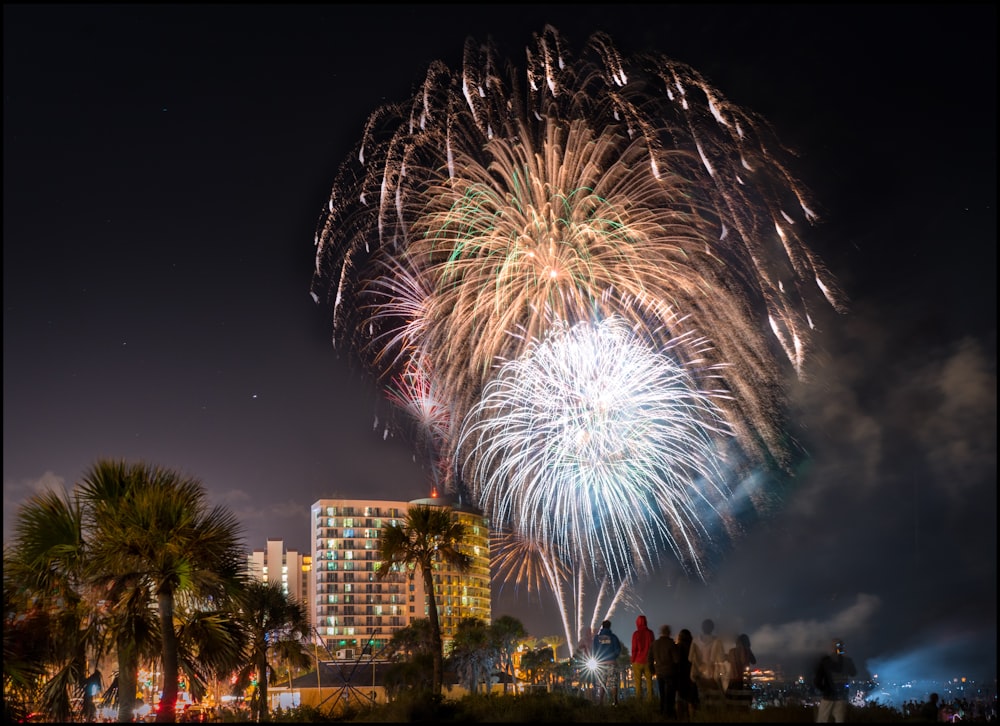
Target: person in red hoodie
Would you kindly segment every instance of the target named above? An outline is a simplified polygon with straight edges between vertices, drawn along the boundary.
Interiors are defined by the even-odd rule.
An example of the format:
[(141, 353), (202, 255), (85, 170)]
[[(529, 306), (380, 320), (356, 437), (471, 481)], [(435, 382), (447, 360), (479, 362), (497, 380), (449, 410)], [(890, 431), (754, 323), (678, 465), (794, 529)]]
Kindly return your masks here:
[[(650, 650), (655, 639), (655, 635), (648, 625), (646, 616), (641, 614), (636, 617), (636, 629), (632, 636), (631, 659), (631, 665), (636, 698), (653, 700), (654, 696), (652, 677), (652, 671), (649, 661)], [(643, 685), (645, 680), (645, 694)]]

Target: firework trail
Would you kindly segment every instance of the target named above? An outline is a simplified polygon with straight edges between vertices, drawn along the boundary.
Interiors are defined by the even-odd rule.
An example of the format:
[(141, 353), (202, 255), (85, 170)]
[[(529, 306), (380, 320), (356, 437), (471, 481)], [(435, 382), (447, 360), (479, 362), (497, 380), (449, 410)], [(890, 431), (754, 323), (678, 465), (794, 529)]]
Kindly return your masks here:
[[(541, 542), (524, 538), (509, 530), (491, 532), (491, 569), (499, 583), (513, 583), (537, 595), (548, 592), (557, 602), (567, 646), (572, 655), (581, 643), (589, 643), (600, 622), (611, 617), (618, 606), (639, 609), (630, 589), (632, 578), (621, 579), (615, 587), (606, 573), (595, 580), (589, 568), (563, 561)], [(596, 592), (591, 592), (590, 584), (597, 584)]]
[[(654, 566), (661, 543), (697, 572), (715, 519), (730, 532), (724, 469), (740, 465), (717, 457), (734, 441), (750, 467), (786, 468), (790, 457), (782, 420), (784, 380), (789, 372), (801, 373), (809, 348), (814, 305), (841, 305), (840, 292), (801, 237), (816, 215), (789, 167), (790, 156), (764, 121), (728, 102), (692, 68), (658, 54), (623, 58), (605, 34), (594, 34), (575, 58), (555, 29), (547, 26), (529, 45), (524, 70), (502, 61), (494, 47), (468, 40), (460, 69), (435, 61), (410, 101), (378, 109), (370, 116), (355, 154), (342, 165), (317, 228), (313, 297), (333, 306), (335, 345), (354, 350), (377, 381), (394, 386), (419, 370), (419, 391), (432, 391), (449, 417), (447, 427), (417, 414), (436, 433), (435, 452), (449, 487), (470, 492), (499, 528), (515, 524), (519, 535), (538, 539), (563, 559), (587, 555), (618, 582)], [(546, 388), (572, 418), (552, 449), (538, 430), (559, 430), (560, 410), (544, 401)], [(586, 407), (602, 395), (636, 414), (631, 420)], [(600, 368), (586, 366), (596, 355), (608, 369), (637, 380), (602, 381)], [(621, 530), (628, 505), (642, 513), (637, 527)], [(542, 370), (542, 359), (564, 375), (593, 377), (570, 380)], [(610, 359), (612, 351), (629, 361), (627, 371)]]
[(430, 466), (435, 493), (445, 491), (450, 475), (451, 462), (441, 453), (450, 450), (450, 443), (453, 438), (454, 422), (447, 399), (438, 388), (435, 378), (418, 359), (410, 360), (405, 370), (386, 385), (386, 399), (400, 410), (406, 412), (415, 426), (415, 446), (424, 453), (425, 464)]

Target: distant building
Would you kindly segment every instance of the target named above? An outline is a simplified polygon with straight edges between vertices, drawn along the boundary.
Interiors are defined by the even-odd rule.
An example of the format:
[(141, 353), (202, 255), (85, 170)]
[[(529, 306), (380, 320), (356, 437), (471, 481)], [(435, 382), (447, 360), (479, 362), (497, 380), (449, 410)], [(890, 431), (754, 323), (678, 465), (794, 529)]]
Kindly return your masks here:
[(281, 585), (283, 591), (305, 605), (311, 602), (311, 556), (292, 550), (285, 550), (283, 539), (268, 539), (266, 548), (255, 550), (248, 555), (248, 573), (254, 580), (267, 581)]
[(321, 499), (313, 504), (311, 516), (313, 572), (310, 611), (313, 625), (330, 655), (339, 658), (357, 658), (363, 653), (378, 654), (395, 632), (409, 625), (412, 620), (427, 617), (427, 602), (421, 577), (405, 573), (393, 573), (380, 582), (375, 576), (383, 531), (391, 524), (402, 524), (411, 505), (451, 506), (469, 534), (460, 548), (473, 559), (473, 566), (463, 574), (443, 566), (434, 576), (442, 634), (446, 644), (453, 636), (459, 620), (469, 616), (491, 622), (490, 558), (488, 521), (480, 512), (457, 506), (447, 499), (433, 498), (412, 501)]

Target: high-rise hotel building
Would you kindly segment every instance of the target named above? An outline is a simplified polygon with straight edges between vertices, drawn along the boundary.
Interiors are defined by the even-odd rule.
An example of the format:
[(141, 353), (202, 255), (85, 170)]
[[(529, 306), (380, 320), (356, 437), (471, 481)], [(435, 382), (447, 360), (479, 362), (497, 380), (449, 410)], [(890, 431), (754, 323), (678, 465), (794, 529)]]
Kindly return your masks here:
[(483, 514), (439, 497), (412, 501), (321, 499), (313, 504), (311, 513), (312, 571), (312, 598), (309, 609), (313, 625), (330, 654), (351, 657), (357, 655), (370, 645), (372, 654), (377, 654), (396, 631), (408, 626), (412, 620), (427, 617), (427, 604), (422, 579), (417, 572), (392, 573), (382, 581), (375, 578), (383, 532), (391, 524), (404, 525), (408, 508), (414, 505), (451, 507), (468, 534), (459, 548), (472, 559), (472, 566), (462, 574), (442, 562), (437, 565), (433, 577), (443, 638), (446, 644), (451, 640), (460, 621), (467, 616), (491, 622), (490, 558), (488, 521)]

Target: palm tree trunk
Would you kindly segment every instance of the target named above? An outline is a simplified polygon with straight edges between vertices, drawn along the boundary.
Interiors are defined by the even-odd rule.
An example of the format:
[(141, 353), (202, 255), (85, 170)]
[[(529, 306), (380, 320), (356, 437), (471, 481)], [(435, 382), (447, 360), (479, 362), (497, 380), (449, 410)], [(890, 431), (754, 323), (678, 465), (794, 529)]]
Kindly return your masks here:
[(430, 624), (433, 653), (432, 692), (433, 696), (440, 696), (442, 690), (443, 672), (443, 643), (433, 583), (432, 567), (421, 567), (424, 584), (424, 588), (428, 598), (428, 615)]
[(132, 722), (136, 699), (137, 687), (138, 656), (133, 638), (123, 631), (117, 639), (118, 663), (118, 722)]
[(265, 646), (257, 663), (258, 679), (258, 695), (257, 722), (269, 720), (268, 695), (268, 666)]
[(162, 650), (161, 657), (163, 669), (163, 687), (160, 708), (156, 718), (156, 723), (172, 723), (176, 721), (175, 712), (176, 702), (178, 691), (178, 649), (176, 633), (173, 622), (174, 606), (173, 592), (167, 588), (162, 588), (157, 595), (161, 628)]

